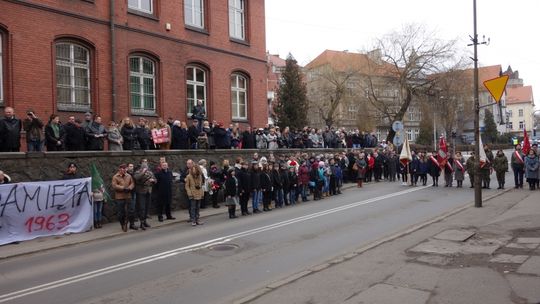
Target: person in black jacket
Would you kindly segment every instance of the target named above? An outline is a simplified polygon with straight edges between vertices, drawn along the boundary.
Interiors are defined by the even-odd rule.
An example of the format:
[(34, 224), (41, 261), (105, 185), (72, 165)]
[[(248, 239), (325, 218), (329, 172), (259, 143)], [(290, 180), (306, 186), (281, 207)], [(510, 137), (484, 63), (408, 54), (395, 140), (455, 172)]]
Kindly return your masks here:
[(251, 194), (252, 188), (251, 174), (249, 170), (249, 165), (247, 161), (244, 161), (238, 175), (239, 185), (239, 190), (240, 202), (241, 212), (243, 216), (252, 214), (248, 210), (248, 202)]
[(255, 135), (251, 130), (250, 125), (249, 127), (248, 125), (242, 134), (242, 149), (254, 149), (256, 148), (256, 144)]
[(63, 151), (64, 149), (65, 136), (65, 131), (63, 125), (61, 125), (59, 116), (55, 114), (51, 114), (49, 122), (45, 128), (45, 144), (48, 151)]
[(42, 133), (44, 125), (42, 121), (38, 118), (33, 110), (29, 109), (27, 112), (27, 118), (23, 120), (23, 127), (26, 133), (27, 150), (30, 152), (35, 151), (42, 151), (43, 144), (42, 139), (43, 138)]
[(175, 149), (180, 150), (189, 149), (189, 140), (188, 129), (185, 123), (177, 120), (173, 122), (172, 133), (172, 138), (171, 149)]
[(283, 181), (281, 176), (279, 172), (279, 165), (276, 165), (270, 162), (269, 166), (269, 170), (271, 174), (273, 191), (274, 196), (275, 206), (277, 208), (282, 208), (283, 206)]
[(167, 220), (175, 220), (171, 213), (172, 189), (173, 177), (172, 172), (169, 170), (167, 161), (160, 164), (160, 170), (155, 173), (156, 182), (157, 200), (157, 207), (158, 219), (161, 223), (163, 220), (163, 213), (165, 213)]
[(105, 128), (102, 124), (102, 117), (96, 114), (94, 116), (94, 120), (87, 125), (85, 130), (86, 134), (87, 142), (87, 149), (91, 151), (102, 151), (104, 148), (104, 139), (106, 136), (106, 132)]
[(140, 117), (142, 118), (139, 118), (139, 123), (137, 127), (135, 128), (135, 132), (137, 136), (137, 141), (138, 139), (140, 149), (143, 150), (149, 150), (151, 145), (151, 132), (149, 128), (147, 128), (145, 118)]
[(19, 152), (20, 148), (20, 133), (22, 128), (22, 124), (21, 120), (15, 117), (14, 113), (14, 109), (11, 107), (6, 107), (4, 110), (5, 115), (4, 118), (0, 119), (0, 152)]
[(239, 199), (238, 197), (239, 191), (239, 182), (236, 176), (236, 172), (233, 166), (228, 171), (228, 175), (225, 184), (225, 189), (226, 205), (228, 206), (229, 216), (230, 219), (237, 218), (235, 214), (236, 209), (236, 205)]
[(120, 132), (122, 136), (123, 140), (123, 150), (139, 150), (140, 148), (139, 141), (138, 141), (136, 128), (129, 117), (126, 117), (122, 122), (120, 128)]
[(227, 136), (228, 136), (227, 132), (228, 131), (223, 128), (223, 123), (219, 122), (214, 126), (213, 130), (214, 138), (216, 149), (230, 149), (230, 145), (227, 145)]
[(268, 164), (263, 164), (262, 173), (261, 171), (260, 178), (260, 185), (262, 193), (263, 199), (262, 197), (263, 205), (263, 211), (271, 211), (270, 204), (272, 199), (273, 193), (272, 181), (270, 168)]
[(78, 168), (76, 164), (72, 162), (70, 163), (69, 163), (66, 171), (63, 175), (62, 180), (66, 180), (83, 178), (83, 176), (78, 172)]
[(67, 123), (64, 125), (65, 135), (66, 133), (65, 140), (65, 147), (67, 151), (84, 151), (85, 149), (86, 141), (84, 128), (82, 128), (80, 124), (80, 120), (77, 121), (74, 116), (70, 116)]
[(286, 206), (290, 205), (289, 198), (290, 187), (289, 182), (289, 177), (287, 168), (287, 164), (284, 162), (280, 164), (280, 168), (279, 173), (282, 181), (283, 195), (283, 200)]
[(197, 149), (197, 140), (200, 133), (198, 128), (198, 124), (197, 120), (193, 120), (193, 124), (188, 128), (188, 135), (191, 149)]
[(296, 162), (291, 162), (288, 173), (289, 189), (289, 202), (291, 205), (295, 205), (297, 200), (298, 194), (297, 196), (298, 190), (297, 192), (298, 184), (298, 178), (295, 165), (292, 163), (296, 164)]

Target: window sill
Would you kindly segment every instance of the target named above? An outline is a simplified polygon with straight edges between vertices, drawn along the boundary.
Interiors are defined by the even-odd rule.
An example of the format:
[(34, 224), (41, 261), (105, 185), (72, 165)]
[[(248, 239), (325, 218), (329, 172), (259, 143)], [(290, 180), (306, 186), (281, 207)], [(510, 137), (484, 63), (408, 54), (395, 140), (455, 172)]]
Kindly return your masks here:
[(230, 37), (230, 41), (234, 43), (241, 44), (246, 46), (250, 46), (249, 42), (247, 42), (247, 41), (236, 38)]
[(159, 18), (158, 18), (153, 14), (140, 11), (133, 9), (128, 8), (128, 14), (130, 14), (142, 17), (155, 21), (159, 21)]
[(132, 108), (131, 113), (131, 115), (138, 116), (143, 116), (158, 117), (157, 113), (155, 111), (149, 110), (133, 110)]
[(209, 35), (209, 33), (207, 29), (205, 28), (201, 28), (194, 26), (186, 24), (185, 25), (185, 29), (195, 32), (207, 35)]
[(249, 123), (249, 121), (246, 117), (245, 119), (243, 118), (232, 118), (232, 122), (245, 123)]
[(91, 109), (89, 105), (81, 105), (63, 104), (57, 104), (57, 107), (58, 111), (71, 112), (91, 112)]

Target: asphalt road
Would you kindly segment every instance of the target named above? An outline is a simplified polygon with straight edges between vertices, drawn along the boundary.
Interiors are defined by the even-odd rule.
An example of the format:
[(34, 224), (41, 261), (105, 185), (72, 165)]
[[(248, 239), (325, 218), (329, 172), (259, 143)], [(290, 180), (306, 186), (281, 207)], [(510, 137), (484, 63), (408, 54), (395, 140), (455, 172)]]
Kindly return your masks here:
[[(261, 214), (229, 220), (225, 214), (209, 218), (204, 226), (192, 227), (185, 223), (117, 237), (6, 260), (0, 261), (0, 303), (224, 303), (228, 303), (270, 283), (397, 232), (471, 202), (474, 196), (466, 179), (463, 189), (437, 187), (410, 187), (388, 182), (372, 183), (361, 189), (352, 188), (337, 196), (319, 201), (305, 203)], [(487, 190), (485, 195), (499, 190)], [(507, 182), (511, 181), (511, 176), (507, 174)]]

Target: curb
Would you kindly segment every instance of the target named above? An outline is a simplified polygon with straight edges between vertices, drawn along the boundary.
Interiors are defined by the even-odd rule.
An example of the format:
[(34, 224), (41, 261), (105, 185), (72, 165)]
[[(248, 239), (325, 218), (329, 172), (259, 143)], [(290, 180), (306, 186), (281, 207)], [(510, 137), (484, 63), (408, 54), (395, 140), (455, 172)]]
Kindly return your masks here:
[[(351, 253), (341, 255), (321, 264), (312, 267), (308, 270), (301, 271), (269, 284), (237, 300), (233, 301), (233, 304), (245, 304), (257, 299), (287, 284), (321, 271), (330, 267), (350, 260), (367, 251), (375, 248), (381, 245), (412, 233), (423, 228), (468, 209), (474, 207), (474, 201), (468, 201), (465, 205), (456, 208), (426, 221), (409, 227), (402, 231), (382, 238), (359, 248)], [(500, 192), (487, 197), (483, 199), (484, 203), (492, 199), (502, 195), (512, 190), (512, 188), (508, 188)]]

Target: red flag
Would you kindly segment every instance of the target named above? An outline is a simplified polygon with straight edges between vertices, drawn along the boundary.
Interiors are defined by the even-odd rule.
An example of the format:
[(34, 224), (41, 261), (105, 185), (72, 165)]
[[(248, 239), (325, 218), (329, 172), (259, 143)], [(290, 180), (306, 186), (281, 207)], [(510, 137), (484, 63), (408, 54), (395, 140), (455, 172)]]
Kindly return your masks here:
[(531, 146), (526, 129), (525, 130), (525, 126), (524, 129), (524, 138), (522, 148), (523, 153), (526, 155), (528, 155), (529, 151), (531, 147)]
[(441, 169), (445, 167), (448, 157), (448, 150), (445, 139), (443, 136), (441, 136), (439, 142), (439, 150), (437, 156), (437, 160), (439, 163), (441, 167)]

